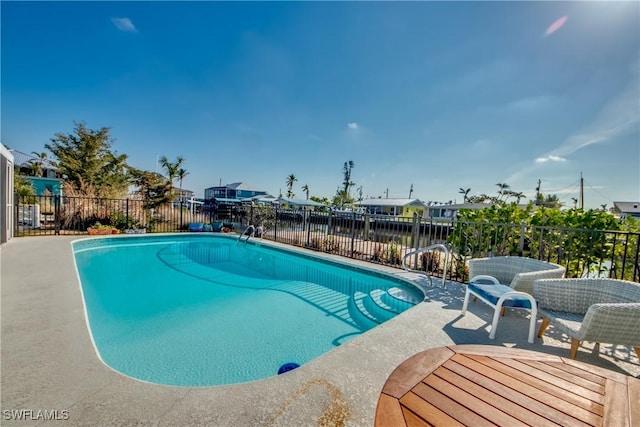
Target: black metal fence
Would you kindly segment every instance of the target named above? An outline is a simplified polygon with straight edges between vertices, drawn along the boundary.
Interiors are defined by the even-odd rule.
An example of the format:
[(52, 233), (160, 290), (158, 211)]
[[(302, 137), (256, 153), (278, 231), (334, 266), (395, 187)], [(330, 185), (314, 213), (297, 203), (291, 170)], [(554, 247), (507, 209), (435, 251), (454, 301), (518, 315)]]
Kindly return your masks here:
[[(567, 270), (567, 277), (608, 277), (636, 281), (640, 281), (640, 233), (636, 232), (558, 228), (517, 224), (476, 223), (459, 221), (423, 219), (416, 216), (412, 218), (352, 213), (321, 212), (257, 208), (250, 208), (245, 217), (246, 223), (266, 226), (264, 238), (357, 259), (399, 267), (403, 257), (412, 250), (434, 244), (447, 244), (451, 246), (453, 255), (447, 268), (449, 278), (461, 281), (468, 280), (467, 260), (474, 257), (514, 255), (550, 261), (564, 266)], [(436, 276), (441, 275), (444, 270), (444, 260), (441, 252), (433, 251), (409, 259), (411, 268), (429, 271)]]
[(515, 255), (538, 259), (560, 264), (567, 269), (566, 277), (607, 277), (635, 281), (640, 281), (640, 233), (636, 232), (605, 230), (581, 229), (528, 225), (524, 222), (520, 224), (496, 223), (478, 223), (457, 221), (448, 240), (454, 250), (455, 269), (462, 269), (467, 259), (473, 257), (509, 255)]
[[(206, 203), (193, 212), (182, 203), (147, 209), (142, 200), (31, 196), (24, 198), (16, 198), (15, 236), (33, 235), (86, 234), (87, 228), (98, 222), (104, 225), (111, 225), (122, 231), (129, 229), (143, 229), (147, 232), (165, 232), (188, 231), (190, 223), (220, 223), (239, 232), (250, 224), (264, 227), (262, 238), (365, 261), (400, 267), (404, 255), (418, 248), (440, 243), (450, 244), (453, 256), (447, 269), (449, 279), (464, 281), (468, 279), (467, 260), (472, 257), (511, 255), (523, 256), (555, 262), (567, 268), (567, 277), (598, 276), (640, 281), (640, 233), (616, 231), (573, 229), (516, 224), (478, 223), (446, 220), (440, 221), (416, 216), (412, 218), (364, 214), (353, 212), (318, 211), (255, 206), (229, 206)], [(445, 269), (442, 252), (432, 251), (410, 259), (411, 268), (426, 270), (439, 277)]]
[(59, 196), (15, 196), (14, 200), (15, 214), (15, 225), (14, 236), (55, 235), (86, 234), (88, 229), (98, 223), (104, 226), (111, 226), (123, 232), (129, 229), (143, 229), (147, 232), (174, 232), (187, 231), (189, 223), (210, 223), (220, 220), (232, 229), (234, 223), (241, 223), (243, 213), (241, 209), (229, 207), (218, 207), (212, 204), (197, 207), (182, 201), (151, 208), (145, 205), (143, 200), (129, 198), (125, 199), (113, 199)]

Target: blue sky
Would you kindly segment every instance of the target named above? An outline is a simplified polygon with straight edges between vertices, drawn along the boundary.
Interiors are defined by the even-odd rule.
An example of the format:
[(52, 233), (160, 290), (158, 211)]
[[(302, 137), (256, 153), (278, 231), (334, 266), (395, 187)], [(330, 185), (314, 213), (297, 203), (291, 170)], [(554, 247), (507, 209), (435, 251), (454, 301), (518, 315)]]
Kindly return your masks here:
[(285, 180), (290, 173), (299, 178), (293, 192), (303, 198), (302, 185), (308, 184), (311, 195), (332, 197), (341, 183), (343, 162), (354, 160), (352, 179), (369, 196), (408, 197), (411, 184), (414, 196), (424, 201), (461, 201), (460, 187), (471, 188), (470, 194), (496, 194), (500, 182), (532, 198), (539, 178), (543, 194), (556, 194), (570, 207), (578, 196), (580, 173), (584, 175), (586, 208), (640, 199), (640, 2), (50, 2), (2, 2), (1, 142), (23, 152), (41, 151), (55, 132), (71, 133), (74, 121), (85, 121), (90, 128), (111, 127), (115, 151), (128, 155), (130, 165), (155, 171), (157, 155), (183, 156), (188, 174), (182, 185), (202, 197), (204, 188), (242, 180), (273, 194), (286, 193)]

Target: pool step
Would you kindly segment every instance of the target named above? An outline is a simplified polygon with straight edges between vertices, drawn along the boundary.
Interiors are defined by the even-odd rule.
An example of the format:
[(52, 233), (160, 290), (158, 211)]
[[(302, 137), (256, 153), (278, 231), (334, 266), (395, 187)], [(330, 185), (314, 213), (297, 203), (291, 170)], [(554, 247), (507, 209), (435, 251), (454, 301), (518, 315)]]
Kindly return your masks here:
[(375, 317), (375, 319), (382, 323), (394, 317), (402, 311), (396, 310), (389, 305), (383, 302), (382, 297), (386, 292), (380, 289), (375, 289), (368, 294), (363, 300), (364, 306), (368, 313)]
[(356, 291), (352, 297), (348, 299), (347, 306), (348, 304), (348, 310), (351, 317), (354, 322), (365, 330), (371, 329), (381, 323), (372, 315), (367, 311), (362, 300), (366, 297), (370, 297), (365, 293)]
[(393, 287), (388, 290), (388, 294), (395, 299), (403, 301), (413, 306), (423, 301), (424, 295), (418, 290), (413, 290), (406, 288)]
[(350, 310), (351, 317), (365, 327), (371, 328), (392, 318), (415, 305), (422, 300), (417, 295), (408, 290), (397, 288), (390, 288), (390, 292), (379, 289), (375, 289), (367, 293), (359, 291), (355, 292), (349, 301), (351, 305)]

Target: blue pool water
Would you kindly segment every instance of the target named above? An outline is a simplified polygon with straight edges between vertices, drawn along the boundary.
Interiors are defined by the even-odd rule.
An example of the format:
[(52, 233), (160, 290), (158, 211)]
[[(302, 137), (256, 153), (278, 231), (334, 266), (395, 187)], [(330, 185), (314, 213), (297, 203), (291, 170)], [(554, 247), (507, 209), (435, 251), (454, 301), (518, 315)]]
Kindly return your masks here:
[(293, 362), (302, 365), (409, 308), (424, 297), (419, 290), (402, 281), (260, 244), (239, 242), (235, 239), (217, 235), (167, 235), (163, 236), (127, 236), (76, 241), (73, 246), (91, 333), (99, 355), (108, 366), (128, 376), (154, 383), (185, 386), (206, 386), (246, 382), (276, 375), (282, 364)]

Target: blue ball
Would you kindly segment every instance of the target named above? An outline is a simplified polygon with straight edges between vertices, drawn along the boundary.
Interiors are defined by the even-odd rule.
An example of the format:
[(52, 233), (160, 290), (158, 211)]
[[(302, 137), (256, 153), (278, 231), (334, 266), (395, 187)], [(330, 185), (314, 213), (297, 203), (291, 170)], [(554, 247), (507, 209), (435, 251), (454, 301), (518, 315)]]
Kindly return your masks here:
[(278, 371), (278, 375), (279, 375), (292, 370), (298, 368), (300, 365), (290, 362), (291, 363), (286, 363), (281, 366)]

